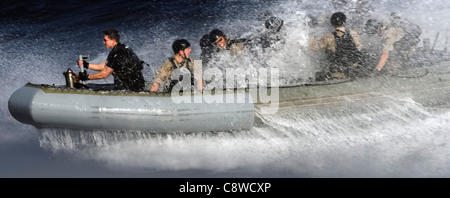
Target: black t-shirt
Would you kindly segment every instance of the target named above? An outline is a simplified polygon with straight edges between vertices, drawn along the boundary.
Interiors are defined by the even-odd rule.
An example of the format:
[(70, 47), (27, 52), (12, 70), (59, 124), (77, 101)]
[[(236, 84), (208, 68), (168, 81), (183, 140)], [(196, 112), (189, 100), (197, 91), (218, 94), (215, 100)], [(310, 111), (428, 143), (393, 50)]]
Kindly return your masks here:
[(143, 63), (131, 49), (127, 46), (119, 43), (112, 49), (107, 58), (105, 65), (113, 69), (114, 83), (117, 89), (123, 89), (133, 91), (144, 91), (145, 81), (142, 74)]

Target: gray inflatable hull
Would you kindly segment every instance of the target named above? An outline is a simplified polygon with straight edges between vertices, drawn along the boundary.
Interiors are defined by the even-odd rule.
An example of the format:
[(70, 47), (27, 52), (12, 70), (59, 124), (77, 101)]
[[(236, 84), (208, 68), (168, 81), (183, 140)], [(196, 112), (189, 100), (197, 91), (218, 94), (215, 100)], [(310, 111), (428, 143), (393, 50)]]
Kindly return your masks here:
[[(380, 102), (380, 98), (387, 97), (403, 97), (411, 99), (425, 107), (450, 107), (450, 62), (446, 61), (432, 67), (422, 68), (396, 74), (381, 75), (353, 80), (339, 80), (327, 82), (316, 82), (286, 87), (268, 88), (268, 94), (258, 94), (260, 90), (254, 90), (240, 91), (215, 95), (191, 95), (180, 97), (170, 97), (170, 95), (153, 95), (149, 93), (108, 93), (89, 91), (76, 91), (53, 87), (28, 84), (21, 88), (11, 95), (9, 102), (9, 110), (13, 117), (23, 123), (30, 124), (37, 127), (50, 127), (73, 128), (107, 130), (140, 130), (158, 132), (188, 132), (237, 130), (248, 129), (265, 123), (267, 112), (270, 116), (289, 117), (290, 115), (315, 110), (333, 111), (340, 107), (345, 107), (356, 101), (363, 101), (368, 104)], [(190, 101), (198, 101), (195, 103), (176, 103), (172, 100), (181, 98)], [(219, 102), (210, 102), (212, 98), (221, 98), (227, 103)], [(246, 98), (245, 102), (237, 98)], [(267, 103), (260, 101), (272, 101)]]
[[(220, 131), (250, 129), (254, 123), (254, 106), (251, 96), (246, 92), (234, 92), (214, 95), (200, 94), (190, 94), (186, 96), (179, 96), (173, 97), (167, 95), (145, 93), (80, 91), (53, 87), (45, 85), (34, 85), (29, 83), (19, 89), (11, 95), (8, 106), (11, 114), (15, 119), (23, 123), (32, 125), (38, 128), (66, 128), (96, 130), (134, 130), (165, 133), (180, 132)], [(237, 101), (237, 97), (246, 97), (245, 102)], [(230, 96), (236, 100), (230, 102)], [(219, 99), (227, 97), (227, 99), (221, 100)]]

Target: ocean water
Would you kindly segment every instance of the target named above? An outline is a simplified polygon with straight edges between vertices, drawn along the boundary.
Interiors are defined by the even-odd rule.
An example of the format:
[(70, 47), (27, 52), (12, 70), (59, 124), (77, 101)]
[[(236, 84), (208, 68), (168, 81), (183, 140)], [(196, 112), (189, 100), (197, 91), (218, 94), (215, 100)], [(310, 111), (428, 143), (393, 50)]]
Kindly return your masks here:
[[(70, 67), (76, 72), (76, 59), (79, 54), (90, 54), (92, 62), (102, 62), (108, 54), (102, 42), (104, 30), (115, 28), (121, 32), (121, 41), (131, 47), (149, 66), (144, 69), (144, 75), (147, 81), (151, 81), (160, 65), (172, 54), (171, 45), (176, 38), (185, 38), (192, 42), (192, 58), (200, 58), (199, 39), (214, 28), (220, 28), (230, 36), (235, 37), (250, 35), (260, 30), (264, 24), (258, 17), (268, 11), (284, 19), (288, 43), (275, 58), (264, 58), (264, 67), (280, 67), (282, 83), (288, 84), (297, 79), (306, 79), (317, 69), (317, 65), (311, 64), (309, 55), (305, 52), (310, 36), (319, 32), (310, 32), (307, 25), (307, 15), (331, 15), (334, 11), (354, 12), (353, 0), (337, 9), (328, 1), (277, 0), (273, 1), (254, 0), (126, 1), (6, 1), (0, 2), (0, 82), (1, 86), (0, 107), (0, 177), (217, 177), (272, 177), (319, 178), (360, 177), (450, 177), (450, 112), (448, 107), (425, 107), (406, 97), (387, 96), (371, 106), (349, 100), (358, 111), (340, 109), (338, 116), (321, 112), (300, 113), (295, 111), (266, 117), (268, 127), (256, 126), (249, 130), (226, 132), (214, 132), (156, 134), (139, 131), (86, 131), (62, 129), (38, 129), (15, 120), (8, 112), (8, 99), (13, 92), (28, 82), (39, 84), (51, 84), (60, 85), (65, 83), (62, 73)], [(443, 49), (450, 22), (450, 3), (444, 0), (410, 1), (385, 0), (377, 2), (369, 2), (367, 14), (382, 17), (396, 12), (412, 20), (424, 29), (422, 38), (435, 38), (436, 33), (441, 33), (435, 49)], [(111, 77), (95, 83), (112, 83)], [(259, 68), (263, 64), (250, 65)]]

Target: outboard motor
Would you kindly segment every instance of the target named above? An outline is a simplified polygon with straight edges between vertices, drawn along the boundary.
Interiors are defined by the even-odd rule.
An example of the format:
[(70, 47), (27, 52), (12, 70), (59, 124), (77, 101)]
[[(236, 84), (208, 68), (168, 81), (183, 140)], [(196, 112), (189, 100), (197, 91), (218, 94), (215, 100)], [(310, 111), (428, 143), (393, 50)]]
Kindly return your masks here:
[[(76, 74), (70, 68), (65, 72), (63, 74), (65, 77), (66, 83), (66, 87), (71, 88), (86, 88), (85, 82), (81, 82), (80, 84), (79, 76)], [(80, 55), (79, 57), (79, 61), (89, 61), (90, 59), (89, 55)], [(80, 67), (82, 73), (84, 71), (84, 67)]]

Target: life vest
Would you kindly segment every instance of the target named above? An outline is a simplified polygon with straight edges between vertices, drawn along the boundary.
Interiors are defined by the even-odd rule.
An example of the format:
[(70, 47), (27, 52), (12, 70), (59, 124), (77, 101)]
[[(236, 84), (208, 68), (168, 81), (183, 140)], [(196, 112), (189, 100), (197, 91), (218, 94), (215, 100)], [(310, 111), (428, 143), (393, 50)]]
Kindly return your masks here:
[(395, 49), (401, 51), (409, 51), (413, 46), (417, 45), (420, 41), (420, 37), (422, 33), (422, 29), (418, 25), (414, 24), (407, 20), (405, 19), (397, 18), (392, 21), (391, 26), (403, 29), (405, 36), (400, 40), (395, 43), (394, 46)]
[[(179, 67), (175, 64), (175, 60), (172, 56), (169, 60), (171, 62), (172, 66), (172, 74), (169, 78), (169, 81), (168, 92), (171, 92), (174, 86), (183, 80), (183, 76), (181, 72), (178, 77), (178, 78), (173, 79), (173, 72), (181, 68), (181, 66)], [(191, 79), (191, 84), (193, 87), (194, 83), (194, 76), (191, 70), (189, 70), (189, 65), (191, 61), (188, 59), (186, 62), (185, 60), (186, 68), (189, 71)]]
[(330, 50), (327, 50), (327, 55), (330, 62), (330, 72), (342, 72), (345, 74), (347, 74), (351, 66), (352, 66), (356, 63), (361, 63), (362, 54), (357, 48), (352, 36), (350, 34), (349, 30), (346, 30), (343, 36), (339, 37), (336, 30), (333, 33), (335, 39), (336, 49), (335, 53)]

